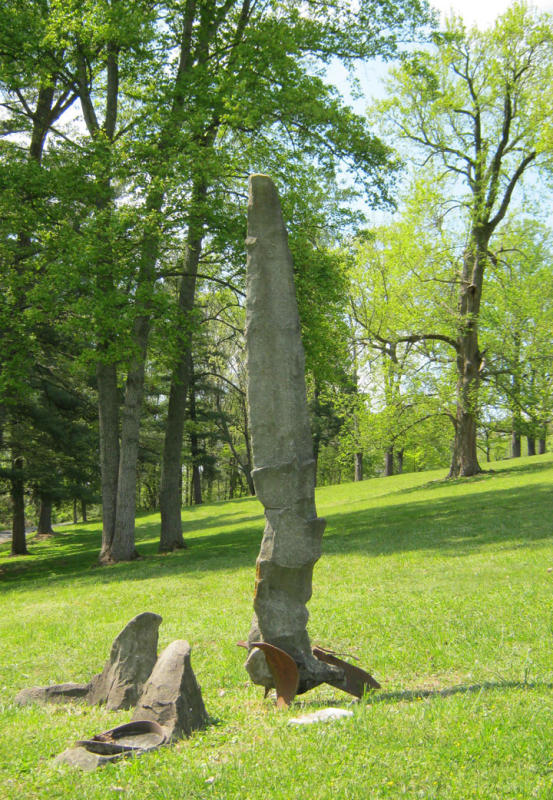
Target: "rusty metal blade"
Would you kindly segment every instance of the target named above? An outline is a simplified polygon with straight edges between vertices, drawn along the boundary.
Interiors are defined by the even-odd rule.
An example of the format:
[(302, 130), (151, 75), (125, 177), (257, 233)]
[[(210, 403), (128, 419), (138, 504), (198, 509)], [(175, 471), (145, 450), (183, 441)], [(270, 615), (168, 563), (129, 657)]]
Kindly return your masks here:
[(297, 692), (299, 681), (299, 673), (297, 665), (291, 656), (283, 650), (266, 642), (251, 642), (249, 646), (259, 648), (264, 652), (268, 665), (274, 680), (277, 696), (277, 708), (285, 708), (289, 707)]
[(361, 660), (356, 656), (349, 653), (340, 652), (327, 648), (325, 648), (319, 645), (320, 646), (316, 646), (317, 650), (325, 653), (329, 655), (340, 657), (341, 656), (357, 661)]
[(339, 658), (332, 654), (332, 652), (320, 647), (313, 647), (313, 655), (321, 661), (331, 664), (338, 667), (343, 671), (345, 678), (345, 685), (332, 684), (357, 697), (361, 698), (365, 692), (371, 689), (377, 689), (381, 688), (380, 684), (366, 671)]

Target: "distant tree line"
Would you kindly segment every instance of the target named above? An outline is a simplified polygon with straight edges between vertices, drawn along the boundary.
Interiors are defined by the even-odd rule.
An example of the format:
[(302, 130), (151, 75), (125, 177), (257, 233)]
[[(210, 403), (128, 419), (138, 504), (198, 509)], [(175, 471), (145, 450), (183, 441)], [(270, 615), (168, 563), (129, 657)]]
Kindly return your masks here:
[[(417, 0), (310, 1), (170, 0), (158, 3), (111, 0), (55, 3), (9, 0), (0, 8), (0, 262), (0, 512), (11, 515), (13, 553), (26, 554), (25, 517), (35, 505), (39, 533), (50, 534), (54, 506), (84, 518), (91, 503), (102, 510), (101, 563), (134, 559), (136, 508), (161, 509), (161, 551), (184, 547), (181, 522), (182, 505), (253, 493), (243, 337), (245, 211), (248, 174), (270, 172), (281, 190), (295, 266), (319, 481), (323, 483), (450, 463), (452, 477), (479, 472), (479, 451), (489, 459), (507, 435), (516, 456), (522, 435), (543, 450), (552, 413), (550, 231), (527, 201), (522, 214), (519, 201), (528, 175), (546, 175), (551, 151), (551, 19), (516, 3), (489, 32), (466, 31), (457, 20), (435, 34), (427, 5)], [(323, 79), (329, 63), (338, 58), (348, 67), (375, 57), (394, 59), (405, 41), (412, 42), (391, 78), (388, 97), (368, 117), (355, 113)], [(388, 225), (370, 226), (360, 210), (360, 198), (368, 205), (398, 209)]]

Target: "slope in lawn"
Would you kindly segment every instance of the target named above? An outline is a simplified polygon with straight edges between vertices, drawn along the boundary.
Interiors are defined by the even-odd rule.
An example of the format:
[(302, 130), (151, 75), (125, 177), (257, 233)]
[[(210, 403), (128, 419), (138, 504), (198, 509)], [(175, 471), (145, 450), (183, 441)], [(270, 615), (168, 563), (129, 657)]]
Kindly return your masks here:
[[(264, 798), (512, 798), (553, 796), (552, 671), (552, 624), (553, 548), (550, 535), (553, 504), (551, 456), (493, 464), (495, 472), (468, 481), (444, 482), (441, 474), (413, 474), (321, 489), (318, 493), (318, 511), (328, 519), (323, 556), (315, 570), (310, 626), (312, 641), (356, 656), (381, 682), (384, 689), (358, 704), (327, 686), (300, 697), (290, 713), (278, 714), (248, 682), (235, 641), (246, 636), (251, 618), (254, 565), (263, 528), (261, 509), (255, 498), (196, 508), (183, 513), (188, 550), (169, 555), (157, 555), (158, 516), (142, 516), (137, 522), (138, 546), (145, 560), (103, 568), (95, 567), (100, 538), (98, 524), (74, 526), (53, 540), (31, 544), (32, 558), (9, 558), (7, 545), (0, 546), (1, 635), (0, 738), (0, 777), (4, 797)], [(87, 775), (52, 767), (52, 756), (80, 737), (114, 726), (130, 717), (80, 705), (18, 708), (11, 701), (22, 686), (91, 678), (102, 666), (113, 638), (129, 618), (144, 609), (161, 613), (160, 648), (177, 638), (187, 638), (193, 644), (193, 662), (213, 724), (204, 732), (163, 751)], [(330, 703), (354, 708), (353, 719), (308, 729), (287, 727), (288, 717)]]

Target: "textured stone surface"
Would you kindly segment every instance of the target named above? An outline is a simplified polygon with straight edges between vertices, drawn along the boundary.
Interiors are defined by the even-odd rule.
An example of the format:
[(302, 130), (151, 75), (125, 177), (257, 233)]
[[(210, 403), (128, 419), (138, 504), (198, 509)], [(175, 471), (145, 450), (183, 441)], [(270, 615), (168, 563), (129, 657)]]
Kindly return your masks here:
[(190, 656), (191, 652), (190, 644), (183, 640), (177, 640), (170, 644), (161, 654), (149, 679), (145, 686), (132, 718), (134, 720), (152, 720), (159, 723), (164, 729), (168, 740), (190, 735), (192, 731), (206, 726), (208, 720), (200, 689), (191, 666)]
[(157, 658), (158, 630), (162, 619), (159, 615), (149, 612), (144, 612), (132, 619), (118, 635), (112, 645), (109, 658), (102, 672), (92, 679), (87, 699), (90, 704), (105, 703), (109, 710), (128, 709), (136, 704), (143, 688), (153, 669)]
[(15, 703), (22, 705), (28, 705), (34, 703), (63, 703), (77, 699), (85, 698), (90, 688), (90, 684), (66, 683), (42, 687), (32, 687), (21, 690), (15, 697)]
[[(283, 649), (295, 659), (300, 671), (300, 692), (331, 678), (337, 679), (339, 671), (313, 658), (306, 629), (308, 614), (306, 604), (311, 596), (313, 567), (320, 555), (325, 521), (317, 518), (314, 499), (315, 469), (305, 383), (305, 363), (295, 291), (292, 260), (277, 192), (270, 177), (254, 174), (250, 179), (248, 214), (247, 314), (246, 329), (248, 372), (248, 397), (254, 460), (253, 477), (257, 495), (265, 509), (266, 525), (258, 559), (254, 604), (255, 615), (248, 642), (263, 640)], [(263, 665), (264, 655), (260, 650), (252, 650), (245, 666), (253, 681), (267, 687), (271, 685), (269, 674)]]
[(94, 770), (98, 767), (120, 759), (122, 755), (109, 756), (105, 756), (93, 753), (81, 746), (75, 746), (67, 749), (60, 754), (55, 759), (55, 763), (66, 764), (88, 772)]

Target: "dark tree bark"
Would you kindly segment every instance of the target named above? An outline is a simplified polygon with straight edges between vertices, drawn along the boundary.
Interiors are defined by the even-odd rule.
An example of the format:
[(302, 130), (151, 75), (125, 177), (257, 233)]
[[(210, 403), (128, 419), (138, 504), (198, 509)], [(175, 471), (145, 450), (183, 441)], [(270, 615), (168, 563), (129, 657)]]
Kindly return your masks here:
[(402, 448), (396, 452), (396, 468), (397, 474), (402, 474), (403, 470), (404, 454), (404, 448)]
[(161, 531), (159, 549), (161, 553), (185, 547), (182, 531), (181, 511), (182, 507), (182, 448), (188, 386), (188, 358), (181, 360), (175, 369), (171, 384), (164, 442), (160, 488)]
[(191, 490), (191, 500), (193, 505), (200, 505), (203, 503), (201, 479), (200, 462), (201, 456), (197, 434), (195, 429), (196, 417), (196, 405), (195, 390), (193, 374), (194, 374), (193, 367), (191, 361), (190, 374), (189, 407), (189, 414), (192, 425), (190, 437), (190, 445), (192, 461)]
[(24, 481), (23, 477), (24, 459), (20, 456), (14, 456), (12, 459), (11, 494), (12, 506), (12, 536), (11, 555), (28, 555), (26, 540), (25, 523), (24, 498)]
[(354, 481), (358, 482), (363, 480), (363, 452), (357, 452), (354, 456)]
[(456, 353), (457, 375), (457, 405), (455, 421), (455, 432), (450, 477), (468, 477), (482, 472), (477, 455), (477, 430), (478, 396), (482, 359), (478, 343), (478, 322), (485, 264), (489, 242), (489, 238), (478, 228), (472, 232), (469, 244), (464, 255), (458, 307), (461, 326), (457, 339)]
[(546, 453), (546, 440), (545, 435), (544, 437), (540, 438), (538, 444), (538, 453), (541, 455)]
[(384, 475), (388, 477), (394, 475), (394, 451), (393, 447), (391, 447), (385, 451), (385, 464)]
[(193, 464), (192, 468), (191, 487), (191, 500), (193, 505), (199, 505), (203, 504), (200, 466), (197, 464)]
[(228, 499), (230, 500), (234, 499), (236, 489), (239, 482), (239, 474), (234, 459), (230, 459), (229, 468), (229, 486)]
[(527, 436), (527, 450), (528, 456), (532, 456), (536, 455), (536, 442), (535, 437), (531, 436)]
[(521, 456), (521, 438), (519, 433), (513, 429), (511, 437), (511, 449), (513, 458), (517, 458)]
[(87, 504), (86, 502), (83, 498), (81, 501), (81, 510), (82, 522), (85, 523), (87, 522)]
[(121, 438), (117, 486), (116, 511), (114, 535), (109, 551), (108, 561), (128, 561), (138, 556), (135, 543), (136, 490), (139, 443), (140, 417), (143, 398), (146, 351), (150, 326), (149, 316), (141, 315), (135, 322), (135, 352), (128, 371), (125, 392), (125, 399), (121, 414)]
[(245, 460), (241, 459), (228, 426), (225, 414), (221, 407), (221, 401), (219, 393), (216, 397), (217, 408), (219, 413), (219, 418), (223, 436), (231, 451), (233, 456), (233, 463), (241, 472), (246, 480), (248, 491), (251, 496), (255, 496), (255, 489), (252, 476), (252, 471), (253, 467), (246, 399), (245, 393), (241, 393), (239, 397), (239, 403), (241, 409), (245, 450)]
[(203, 230), (205, 215), (204, 205), (207, 191), (206, 181), (198, 181), (193, 188), (192, 210), (189, 216), (189, 224), (186, 255), (184, 263), (184, 273), (180, 282), (178, 303), (181, 329), (179, 339), (180, 351), (174, 369), (171, 382), (163, 452), (160, 492), (161, 529), (159, 550), (164, 552), (185, 547), (182, 531), (181, 511), (182, 507), (182, 451), (186, 403), (190, 379), (190, 364), (192, 340), (193, 312), (195, 299), (197, 271), (202, 248)]
[(78, 522), (77, 507), (77, 500), (75, 497), (73, 500), (73, 524), (77, 524)]
[(101, 481), (102, 503), (102, 540), (100, 556), (100, 562), (108, 561), (110, 557), (110, 551), (114, 536), (117, 499), (117, 486), (119, 466), (119, 403), (116, 366), (113, 362), (107, 364), (100, 361), (97, 366), (97, 374)]
[(40, 501), (39, 516), (37, 530), (37, 535), (42, 536), (47, 536), (54, 535), (54, 531), (52, 527), (52, 499), (48, 495), (42, 494), (40, 496)]
[(244, 472), (250, 496), (255, 496), (255, 488), (252, 475), (253, 467), (253, 461), (251, 443), (251, 438), (249, 429), (248, 414), (247, 409), (246, 398), (245, 395), (242, 399), (242, 410), (244, 426), (244, 435), (246, 454), (246, 463), (244, 466)]

